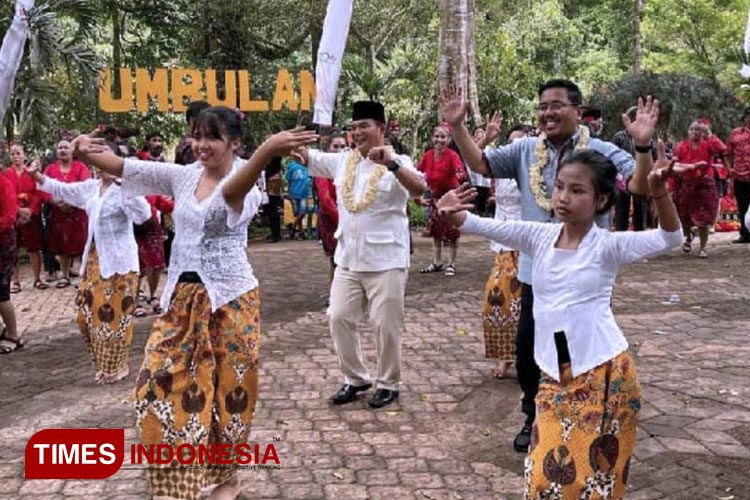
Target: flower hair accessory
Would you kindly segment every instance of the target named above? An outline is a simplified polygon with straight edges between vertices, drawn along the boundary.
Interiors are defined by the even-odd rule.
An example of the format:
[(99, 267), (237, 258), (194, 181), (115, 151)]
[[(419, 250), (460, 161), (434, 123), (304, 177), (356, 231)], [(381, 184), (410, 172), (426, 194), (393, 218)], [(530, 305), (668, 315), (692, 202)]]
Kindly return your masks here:
[(239, 108), (235, 108), (234, 111), (240, 121), (244, 121), (245, 117), (245, 115)]

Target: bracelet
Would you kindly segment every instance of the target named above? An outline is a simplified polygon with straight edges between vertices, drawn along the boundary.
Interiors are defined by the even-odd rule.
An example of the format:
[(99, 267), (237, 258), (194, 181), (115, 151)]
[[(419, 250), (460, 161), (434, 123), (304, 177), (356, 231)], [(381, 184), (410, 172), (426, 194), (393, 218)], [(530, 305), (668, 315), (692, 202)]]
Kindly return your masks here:
[(652, 196), (652, 200), (657, 200), (665, 197), (669, 195), (669, 192), (666, 192), (658, 196)]
[(638, 146), (640, 145), (634, 143), (634, 150), (638, 153), (651, 153), (652, 148), (650, 144), (646, 146)]

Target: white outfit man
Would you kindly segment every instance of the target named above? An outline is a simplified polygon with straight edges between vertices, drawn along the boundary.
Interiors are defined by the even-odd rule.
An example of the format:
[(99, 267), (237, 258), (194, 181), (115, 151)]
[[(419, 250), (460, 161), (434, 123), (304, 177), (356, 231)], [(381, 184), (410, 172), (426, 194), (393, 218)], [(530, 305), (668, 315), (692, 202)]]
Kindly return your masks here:
[(401, 362), (401, 335), (404, 323), (404, 297), (410, 262), (408, 217), (405, 212), (408, 198), (424, 191), (424, 181), (407, 155), (394, 155), (382, 146), (385, 119), (382, 105), (369, 101), (354, 103), (353, 122), (356, 150), (338, 153), (324, 153), (312, 150), (307, 153), (310, 175), (331, 178), (336, 186), (339, 215), (339, 225), (335, 235), (338, 241), (334, 259), (337, 266), (331, 288), (329, 316), (331, 333), (344, 377), (344, 384), (331, 399), (334, 404), (348, 403), (356, 399), (356, 394), (372, 387), (371, 378), (363, 362), (357, 323), (365, 312), (369, 313), (377, 350), (377, 391), (368, 404), (377, 409), (398, 399)]

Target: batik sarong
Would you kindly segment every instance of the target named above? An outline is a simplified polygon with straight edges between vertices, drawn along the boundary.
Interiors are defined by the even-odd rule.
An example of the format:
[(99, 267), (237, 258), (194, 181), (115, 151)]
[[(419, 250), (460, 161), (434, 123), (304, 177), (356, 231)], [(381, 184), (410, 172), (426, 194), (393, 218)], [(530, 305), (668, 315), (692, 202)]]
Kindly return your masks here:
[(533, 428), (530, 451), (525, 463), (526, 486), (524, 498), (536, 500), (587, 500), (620, 499), (624, 497), (630, 464), (636, 439), (637, 416), (641, 406), (641, 393), (632, 357), (625, 351), (613, 359), (572, 379), (570, 364), (562, 365), (560, 383), (543, 373), (536, 399), (537, 415)]
[[(167, 312), (155, 320), (145, 351), (144, 361), (137, 378), (135, 393), (135, 405), (141, 441), (144, 445), (171, 444), (174, 451), (181, 443), (195, 446), (245, 443), (249, 433), (257, 395), (258, 379), (258, 352), (260, 333), (260, 300), (257, 288), (244, 294), (212, 313), (210, 299), (203, 284), (196, 283), (178, 283)], [(226, 466), (218, 469), (205, 467), (182, 468), (175, 459), (170, 465), (150, 466), (149, 473), (152, 495), (191, 499), (197, 499), (204, 487), (229, 481), (236, 473), (236, 469)]]
[(128, 366), (130, 350), (133, 334), (132, 316), (138, 291), (138, 273), (116, 274), (104, 280), (101, 275), (97, 251), (93, 244), (87, 258), (85, 274), (80, 284), (76, 299), (77, 323), (90, 352), (96, 370), (106, 375), (116, 374)]
[(485, 347), (485, 357), (510, 362), (515, 361), (515, 345), (517, 328), (520, 312), (522, 285), (517, 281), (518, 253), (514, 251), (501, 251), (496, 254), (495, 262), (486, 284), (482, 312)]

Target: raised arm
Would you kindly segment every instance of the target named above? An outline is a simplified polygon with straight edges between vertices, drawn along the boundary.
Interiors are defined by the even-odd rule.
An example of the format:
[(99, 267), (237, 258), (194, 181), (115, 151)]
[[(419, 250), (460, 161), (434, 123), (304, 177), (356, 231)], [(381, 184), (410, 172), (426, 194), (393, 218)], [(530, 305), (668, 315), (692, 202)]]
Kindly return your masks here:
[(638, 109), (635, 120), (631, 121), (626, 113), (622, 115), (623, 124), (628, 133), (634, 139), (636, 167), (635, 172), (628, 182), (628, 190), (634, 194), (646, 194), (648, 190), (648, 176), (653, 168), (653, 160), (651, 148), (651, 141), (659, 116), (659, 101), (648, 96), (645, 101), (639, 97), (637, 104)]
[(68, 204), (79, 208), (84, 209), (89, 198), (92, 194), (92, 186), (91, 182), (83, 181), (68, 183), (67, 184), (48, 177), (41, 173), (39, 169), (40, 165), (38, 159), (25, 168), (26, 172), (32, 177), (37, 184), (39, 189), (43, 192), (50, 194), (54, 200), (60, 200)]
[(503, 119), (502, 111), (498, 110), (497, 109), (487, 123), (484, 137), (476, 144), (482, 150), (486, 147), (494, 142), (500, 135)]
[(460, 187), (447, 193), (438, 201), (436, 206), (441, 217), (459, 228), (462, 233), (476, 234), (510, 247), (533, 255), (545, 234), (545, 227), (550, 228), (550, 224), (516, 221), (503, 221), (495, 219), (479, 217), (468, 212), (475, 207), (470, 203), (477, 195), (476, 189), (465, 184)]
[(95, 166), (101, 170), (117, 177), (122, 177), (124, 164), (124, 159), (116, 155), (105, 143), (104, 139), (94, 138), (89, 134), (83, 134), (75, 138), (72, 144), (73, 154), (85, 162)]
[(421, 196), (427, 189), (427, 185), (422, 174), (417, 171), (413, 165), (410, 158), (405, 155), (395, 155), (391, 147), (383, 146), (373, 148), (369, 151), (368, 158), (376, 163), (384, 165), (393, 173), (396, 178), (407, 191), (411, 197)]
[(454, 129), (453, 138), (460, 150), (463, 158), (466, 163), (472, 170), (481, 174), (487, 177), (491, 177), (489, 165), (483, 155), (482, 150), (474, 141), (464, 124), (465, 115), (467, 110), (468, 104), (461, 94), (461, 89), (451, 85), (442, 93), (440, 101), (440, 110), (443, 120), (447, 121)]
[(654, 170), (648, 175), (649, 193), (655, 206), (660, 226), (658, 230), (639, 232), (626, 232), (614, 233), (616, 259), (621, 265), (660, 254), (672, 248), (679, 246), (682, 240), (682, 231), (677, 211), (667, 189), (664, 178), (670, 162), (666, 157), (664, 142), (660, 140), (657, 145), (658, 155)]
[(222, 193), (228, 206), (237, 212), (243, 212), (244, 198), (256, 183), (261, 171), (270, 161), (275, 156), (283, 156), (300, 149), (304, 146), (317, 140), (317, 134), (313, 131), (307, 131), (302, 126), (294, 129), (281, 132), (270, 137), (256, 150), (248, 161), (224, 183)]

